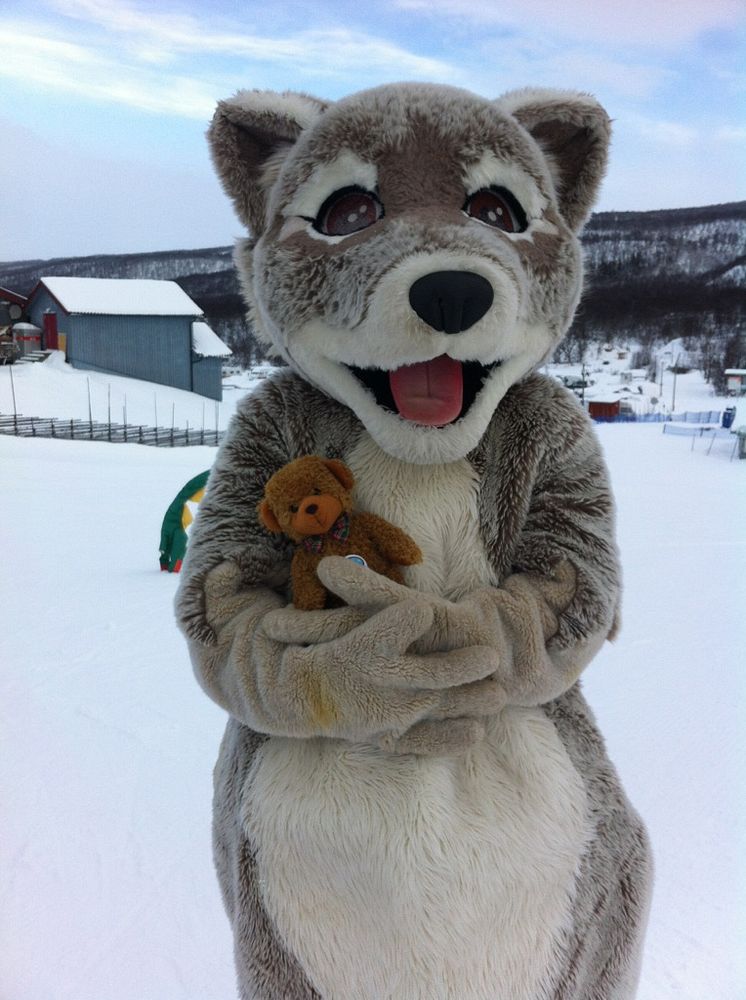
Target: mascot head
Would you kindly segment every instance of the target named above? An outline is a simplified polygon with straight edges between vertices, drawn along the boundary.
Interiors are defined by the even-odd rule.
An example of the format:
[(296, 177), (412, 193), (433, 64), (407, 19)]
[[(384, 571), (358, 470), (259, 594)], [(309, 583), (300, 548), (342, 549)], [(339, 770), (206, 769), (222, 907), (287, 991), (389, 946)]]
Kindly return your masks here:
[(444, 85), (396, 84), (362, 92), (332, 104), (303, 94), (245, 91), (219, 104), (209, 132), (213, 160), (224, 186), (252, 237), (239, 245), (236, 258), (255, 333), (303, 378), (353, 410), (383, 450), (408, 462), (433, 463), (458, 460), (476, 446), (506, 390), (547, 358), (570, 325), (582, 288), (582, 259), (578, 234), (589, 215), (604, 172), (610, 131), (608, 116), (592, 97), (574, 92), (522, 89), (492, 101)]

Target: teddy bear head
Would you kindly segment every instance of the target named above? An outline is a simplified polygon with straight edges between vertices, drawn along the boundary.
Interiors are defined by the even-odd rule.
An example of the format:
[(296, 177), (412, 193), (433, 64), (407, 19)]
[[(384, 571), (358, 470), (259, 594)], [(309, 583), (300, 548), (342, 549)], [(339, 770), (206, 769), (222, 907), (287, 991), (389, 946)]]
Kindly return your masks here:
[(337, 102), (325, 102), (303, 94), (244, 91), (219, 104), (208, 135), (218, 174), (253, 238), (239, 243), (236, 260), (256, 334), (305, 379), (353, 410), (382, 449), (410, 463), (455, 461), (476, 447), (505, 391), (546, 359), (569, 327), (582, 289), (582, 257), (578, 235), (590, 212), (604, 171), (610, 131), (608, 116), (593, 98), (581, 93), (526, 89), (490, 101), (454, 87), (397, 83), (358, 93)]
[(342, 461), (314, 456), (304, 456), (289, 463), (276, 472), (267, 482), (263, 499), (258, 508), (261, 521), (269, 531), (285, 534), (297, 543), (310, 536), (324, 534), (329, 531), (342, 514), (351, 512), (353, 504), (351, 492), (354, 482), (351, 471)]

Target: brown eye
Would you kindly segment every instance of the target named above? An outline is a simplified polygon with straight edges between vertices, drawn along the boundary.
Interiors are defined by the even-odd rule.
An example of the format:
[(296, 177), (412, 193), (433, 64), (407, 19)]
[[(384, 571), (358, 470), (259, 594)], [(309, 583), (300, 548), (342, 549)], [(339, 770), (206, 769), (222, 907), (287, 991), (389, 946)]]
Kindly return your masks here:
[(463, 210), (470, 216), (486, 224), (510, 233), (524, 231), (527, 227), (527, 222), (525, 214), (521, 206), (512, 194), (503, 188), (484, 188), (467, 197)]
[(297, 513), (297, 512), (299, 508), (297, 504), (291, 504), (289, 508), (292, 514), (293, 513)]
[(332, 236), (345, 236), (367, 228), (379, 220), (383, 215), (383, 207), (376, 195), (363, 189), (353, 187), (343, 189), (334, 193), (324, 202), (314, 223), (314, 227), (321, 233)]

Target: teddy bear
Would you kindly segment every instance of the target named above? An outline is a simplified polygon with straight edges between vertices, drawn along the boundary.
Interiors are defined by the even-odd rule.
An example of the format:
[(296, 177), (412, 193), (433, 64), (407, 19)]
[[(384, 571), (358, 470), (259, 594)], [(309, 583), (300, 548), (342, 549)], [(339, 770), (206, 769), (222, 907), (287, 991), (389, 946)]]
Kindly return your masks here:
[(336, 606), (341, 603), (339, 597), (326, 589), (317, 576), (316, 570), (322, 558), (328, 555), (343, 555), (399, 583), (405, 582), (399, 567), (413, 565), (421, 561), (421, 552), (412, 539), (394, 525), (368, 512), (353, 512), (352, 491), (354, 478), (350, 469), (341, 461), (313, 456), (302, 456), (275, 472), (265, 486), (264, 497), (258, 508), (261, 521), (270, 532), (287, 534), (297, 545), (291, 568), (293, 603), (297, 609), (310, 610)]
[[(208, 136), (215, 169), (250, 236), (237, 244), (235, 259), (251, 325), (279, 367), (240, 403), (217, 455), (182, 570), (175, 609), (197, 680), (228, 717), (215, 774), (213, 826), (215, 866), (233, 933), (239, 996), (272, 1000), (626, 1000), (635, 994), (651, 888), (652, 862), (645, 826), (626, 796), (582, 689), (582, 674), (619, 625), (621, 577), (609, 476), (590, 420), (572, 393), (539, 371), (571, 324), (584, 282), (580, 237), (604, 175), (610, 135), (609, 116), (589, 94), (528, 88), (492, 100), (449, 86), (406, 83), (381, 86), (332, 102), (293, 92), (242, 91), (218, 105)], [(399, 526), (422, 551), (422, 562), (402, 568), (404, 584), (335, 554), (319, 560), (318, 580), (345, 605), (300, 611), (288, 599), (293, 551), (286, 537), (266, 531), (255, 514), (265, 483), (289, 462), (309, 454), (344, 463), (353, 472), (355, 506)]]

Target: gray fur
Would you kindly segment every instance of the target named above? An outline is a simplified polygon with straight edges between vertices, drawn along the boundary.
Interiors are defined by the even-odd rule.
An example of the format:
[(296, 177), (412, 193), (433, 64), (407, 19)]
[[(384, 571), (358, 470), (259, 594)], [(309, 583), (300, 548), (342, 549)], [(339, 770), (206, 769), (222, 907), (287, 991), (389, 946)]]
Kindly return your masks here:
[[(554, 644), (566, 648), (599, 628), (609, 632), (616, 609), (619, 583), (607, 475), (591, 428), (573, 397), (544, 376), (533, 375), (509, 391), (496, 412), (482, 446), (468, 457), (482, 476), (480, 507), (484, 543), (500, 579), (516, 572), (541, 572), (555, 564), (559, 553), (571, 551), (583, 587), (562, 616)], [(180, 584), (177, 611), (198, 674), (209, 656), (210, 629), (202, 610), (204, 577), (227, 556), (242, 566), (246, 586), (268, 583), (281, 588), (286, 581), (292, 552), (278, 548), (276, 538), (261, 529), (252, 513), (273, 470), (300, 454), (322, 452), (344, 459), (363, 430), (357, 420), (285, 369), (267, 381), (240, 406), (230, 434), (219, 454), (191, 541)], [(586, 785), (595, 832), (580, 869), (573, 926), (552, 1000), (607, 1000), (633, 997), (647, 912), (652, 869), (645, 829), (626, 798), (578, 683), (545, 707)], [(246, 997), (316, 997), (315, 993), (299, 967), (287, 955), (257, 897), (251, 848), (243, 832), (241, 794), (247, 767), (264, 739), (241, 724), (239, 705), (225, 706), (236, 717), (230, 721), (216, 770), (215, 827), (216, 866), (236, 938), (239, 978)], [(581, 462), (568, 468), (568, 455), (581, 455)]]
[[(270, 728), (257, 725), (273, 696), (253, 675), (255, 641), (267, 612), (286, 603), (291, 548), (259, 525), (255, 510), (267, 479), (284, 464), (306, 453), (346, 459), (367, 430), (387, 453), (415, 465), (468, 459), (478, 476), (479, 534), (501, 597), (511, 608), (515, 655), (532, 684), (505, 685), (507, 704), (542, 704), (586, 788), (591, 836), (579, 864), (572, 918), (547, 989), (552, 1000), (626, 1000), (634, 995), (651, 882), (651, 860), (644, 827), (625, 796), (576, 679), (617, 623), (621, 586), (608, 477), (592, 428), (572, 396), (533, 370), (566, 332), (581, 293), (582, 261), (577, 235), (590, 211), (605, 168), (609, 119), (592, 98), (574, 93), (519, 91), (492, 102), (453, 88), (409, 84), (381, 87), (329, 105), (304, 95), (243, 92), (219, 106), (209, 137), (216, 169), (254, 239), (239, 244), (236, 261), (255, 328), (276, 355), (290, 362), (240, 405), (217, 457), (190, 542), (177, 598), (177, 613), (200, 684), (231, 716), (215, 774), (214, 832), (216, 865), (235, 940), (241, 998), (309, 1000), (318, 996), (296, 958), (289, 952), (264, 908), (244, 811), (243, 786)], [(470, 412), (447, 427), (421, 427), (380, 409), (347, 366), (394, 368), (447, 352), (457, 359), (499, 364), (487, 379)], [(426, 327), (408, 307), (407, 284), (428, 270), (468, 268), (488, 278), (495, 288), (495, 305), (471, 330), (449, 339)], [(372, 172), (387, 214), (374, 226), (339, 241), (320, 239), (303, 217), (338, 176), (355, 184), (354, 171)], [(527, 206), (528, 230), (517, 236), (496, 231), (464, 215), (465, 180), (483, 164), (517, 183)], [(475, 741), (482, 731), (472, 718), (448, 718), (446, 712), (399, 736), (414, 753), (448, 752), (449, 738), (429, 740), (430, 728)], [(206, 582), (232, 563), (245, 590), (221, 594), (219, 614), (207, 607)], [(574, 591), (556, 608), (542, 598), (561, 565), (574, 569)]]

